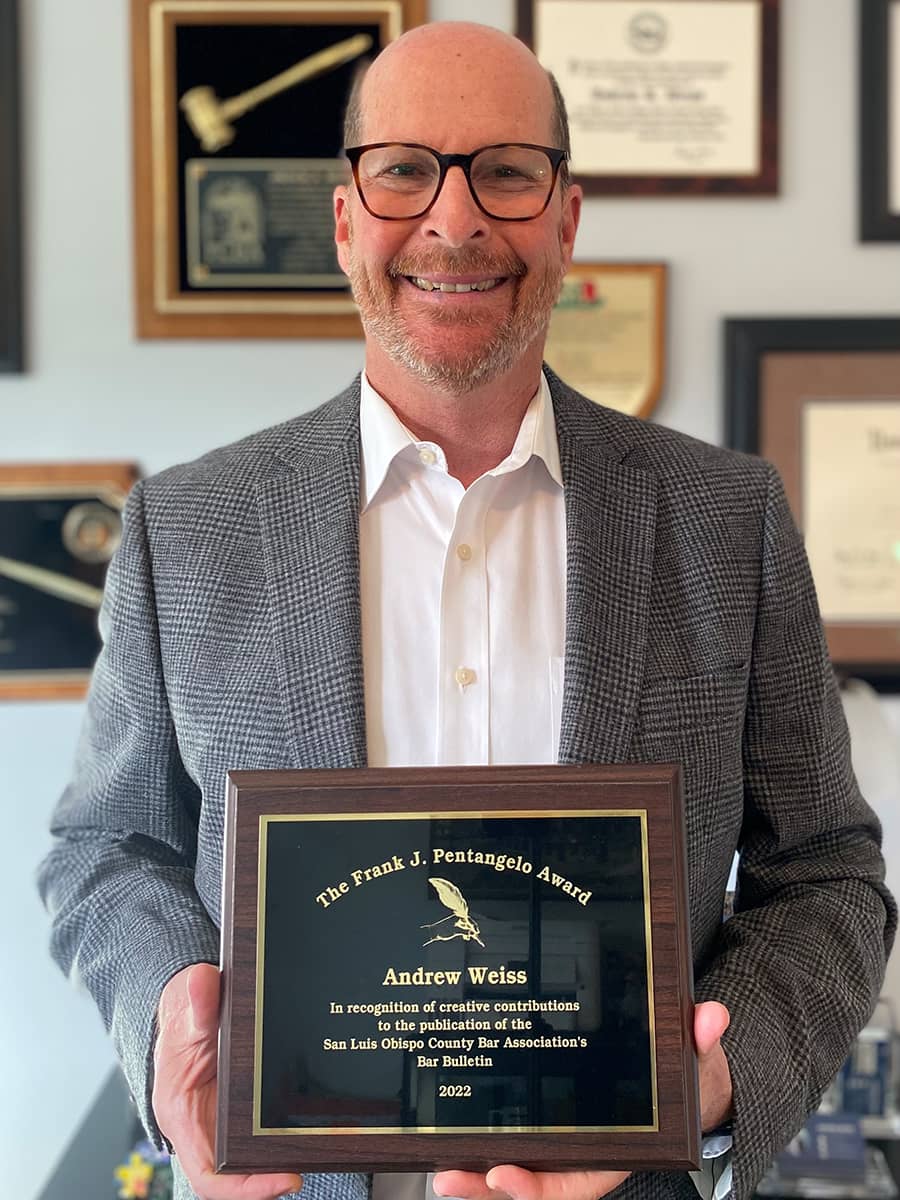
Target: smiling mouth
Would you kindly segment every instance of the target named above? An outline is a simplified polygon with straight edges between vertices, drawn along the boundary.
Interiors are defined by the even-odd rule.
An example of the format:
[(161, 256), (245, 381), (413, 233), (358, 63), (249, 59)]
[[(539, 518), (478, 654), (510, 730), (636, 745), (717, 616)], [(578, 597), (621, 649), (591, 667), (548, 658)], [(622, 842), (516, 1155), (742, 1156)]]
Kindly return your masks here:
[(407, 275), (403, 277), (419, 290), (426, 292), (460, 293), (477, 292), (485, 292), (491, 290), (504, 282), (506, 277), (491, 278), (469, 283), (437, 282), (421, 277)]

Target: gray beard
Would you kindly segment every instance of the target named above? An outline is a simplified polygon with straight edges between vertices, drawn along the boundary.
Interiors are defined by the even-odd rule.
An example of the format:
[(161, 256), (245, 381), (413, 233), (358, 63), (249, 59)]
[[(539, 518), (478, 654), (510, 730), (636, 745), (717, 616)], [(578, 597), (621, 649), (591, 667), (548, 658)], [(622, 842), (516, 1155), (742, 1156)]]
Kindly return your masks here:
[[(418, 254), (393, 261), (385, 279), (372, 281), (353, 254), (351, 242), (350, 281), (366, 335), (376, 341), (391, 360), (434, 389), (453, 395), (462, 395), (488, 383), (509, 371), (535, 341), (544, 336), (566, 272), (561, 262), (556, 269), (547, 268), (536, 292), (523, 302), (517, 293), (512, 309), (487, 342), (459, 355), (442, 356), (439, 349), (428, 349), (414, 343), (394, 305), (394, 289), (400, 276), (426, 274), (433, 269), (440, 273), (473, 272), (510, 277), (506, 286), (517, 287), (527, 268), (517, 259), (501, 259), (470, 250), (454, 255), (443, 253)], [(476, 330), (484, 323), (480, 314), (442, 313), (437, 309), (433, 317), (457, 329), (467, 324)]]

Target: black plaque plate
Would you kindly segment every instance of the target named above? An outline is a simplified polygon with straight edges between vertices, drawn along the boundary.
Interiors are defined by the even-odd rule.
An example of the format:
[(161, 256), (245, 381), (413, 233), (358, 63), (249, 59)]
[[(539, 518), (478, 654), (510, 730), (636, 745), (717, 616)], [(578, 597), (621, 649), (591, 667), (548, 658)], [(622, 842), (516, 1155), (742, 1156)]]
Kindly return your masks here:
[(632, 767), (231, 773), (229, 795), (224, 961), (225, 973), (218, 1157), (221, 1169), (484, 1169), (505, 1161), (527, 1166), (695, 1166), (699, 1141), (677, 768)]

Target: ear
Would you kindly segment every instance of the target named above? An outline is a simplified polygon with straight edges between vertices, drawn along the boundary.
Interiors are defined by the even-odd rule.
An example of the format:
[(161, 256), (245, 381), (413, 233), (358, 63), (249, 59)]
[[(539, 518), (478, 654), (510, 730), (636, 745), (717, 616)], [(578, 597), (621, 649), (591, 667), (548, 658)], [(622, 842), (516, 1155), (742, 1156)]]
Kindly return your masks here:
[(335, 227), (335, 232), (334, 236), (339, 264), (345, 274), (349, 274), (349, 242), (350, 238), (348, 213), (349, 199), (348, 186), (340, 185), (334, 189), (333, 198), (333, 208)]
[(573, 254), (575, 238), (579, 223), (583, 198), (583, 190), (580, 185), (572, 183), (563, 197), (560, 240), (565, 260), (566, 267), (570, 266)]

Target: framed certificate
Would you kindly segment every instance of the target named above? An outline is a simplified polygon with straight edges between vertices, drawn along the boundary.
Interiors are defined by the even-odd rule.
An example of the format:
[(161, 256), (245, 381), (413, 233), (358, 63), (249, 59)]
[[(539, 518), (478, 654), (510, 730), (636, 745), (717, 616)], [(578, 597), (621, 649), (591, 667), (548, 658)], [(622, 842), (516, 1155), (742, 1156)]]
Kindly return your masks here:
[(84, 695), (100, 642), (97, 621), (107, 567), (121, 537), (121, 512), (138, 472), (132, 463), (90, 463), (0, 464), (0, 699), (77, 699)]
[(860, 221), (862, 241), (900, 241), (900, 0), (859, 0), (860, 26)]
[(425, 17), (423, 0), (158, 0), (131, 0), (133, 49), (136, 240), (137, 330), (140, 337), (360, 337), (362, 331), (347, 279), (338, 266), (333, 239), (332, 192), (347, 172), (342, 153), (344, 108), (355, 70), (388, 42)]
[(586, 191), (596, 194), (774, 194), (778, 187), (778, 86), (779, 0), (568, 0), (518, 0), (518, 31), (557, 79), (566, 102), (571, 127), (573, 172)]
[(544, 355), (546, 363), (576, 389), (599, 404), (639, 417), (647, 417), (657, 405), (665, 376), (667, 266), (662, 263), (597, 262), (572, 264), (552, 315)]
[(227, 793), (223, 939), (223, 998), (216, 1161), (221, 1171), (486, 1169), (500, 1161), (538, 1168), (637, 1166), (688, 1169), (699, 1161), (699, 1122), (680, 778), (678, 766), (231, 771)]
[(831, 656), (839, 671), (866, 679), (881, 690), (900, 690), (900, 319), (820, 318), (726, 321), (726, 415), (728, 444), (768, 457), (781, 472), (788, 500), (805, 539)]
[(21, 178), (20, 159), (17, 0), (0, 0), (0, 372), (17, 372), (23, 370), (21, 247)]

